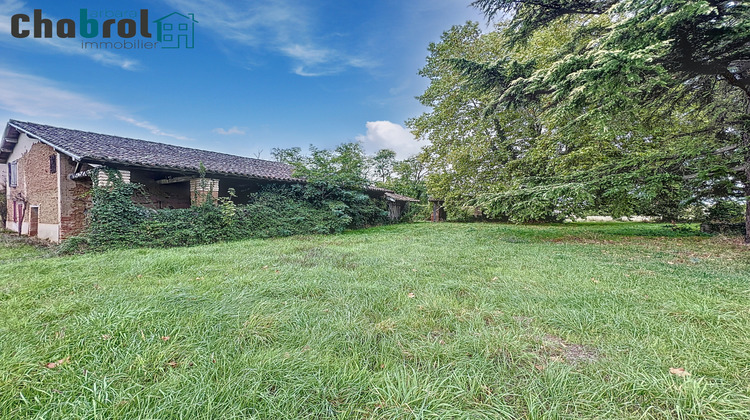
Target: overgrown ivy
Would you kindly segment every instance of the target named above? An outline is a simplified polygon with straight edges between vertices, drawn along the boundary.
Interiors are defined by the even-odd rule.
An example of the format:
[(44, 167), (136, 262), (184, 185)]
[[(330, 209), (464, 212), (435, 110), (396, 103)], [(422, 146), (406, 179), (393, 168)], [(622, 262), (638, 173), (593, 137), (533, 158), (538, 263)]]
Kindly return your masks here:
[(102, 168), (94, 171), (91, 178), (97, 180), (99, 172), (104, 171), (109, 181), (103, 185), (93, 185), (91, 192), (92, 202), (86, 232), (63, 243), (63, 252), (73, 252), (85, 249), (100, 250), (136, 247), (165, 247), (186, 246), (249, 238), (260, 238), (308, 234), (325, 234), (338, 233), (346, 230), (388, 223), (385, 200), (370, 197), (363, 191), (346, 190), (331, 183), (321, 182), (305, 184), (271, 184), (250, 195), (248, 204), (239, 205), (234, 202), (235, 192), (230, 189), (229, 196), (207, 201), (200, 205), (184, 209), (150, 209), (134, 203), (133, 195), (146, 193), (139, 184), (124, 183), (118, 171)]

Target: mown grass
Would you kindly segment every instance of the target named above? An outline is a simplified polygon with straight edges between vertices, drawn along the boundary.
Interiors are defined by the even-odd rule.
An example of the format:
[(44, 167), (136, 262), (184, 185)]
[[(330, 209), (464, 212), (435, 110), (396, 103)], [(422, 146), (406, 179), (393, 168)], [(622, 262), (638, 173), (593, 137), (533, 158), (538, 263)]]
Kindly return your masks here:
[[(0, 418), (705, 418), (750, 418), (750, 257), (739, 241), (677, 233), (661, 225), (624, 223), (522, 226), (490, 224), (420, 224), (382, 227), (340, 235), (258, 240), (167, 250), (143, 249), (54, 258), (12, 242), (0, 242)], [(671, 375), (670, 368), (684, 368), (691, 376)]]

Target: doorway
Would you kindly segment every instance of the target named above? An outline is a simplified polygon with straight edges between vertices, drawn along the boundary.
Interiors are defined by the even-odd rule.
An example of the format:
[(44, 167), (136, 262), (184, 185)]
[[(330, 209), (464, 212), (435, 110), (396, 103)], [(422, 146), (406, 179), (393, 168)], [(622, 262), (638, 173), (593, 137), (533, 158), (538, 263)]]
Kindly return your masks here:
[(30, 209), (29, 232), (29, 236), (38, 236), (39, 214), (39, 206), (32, 206)]

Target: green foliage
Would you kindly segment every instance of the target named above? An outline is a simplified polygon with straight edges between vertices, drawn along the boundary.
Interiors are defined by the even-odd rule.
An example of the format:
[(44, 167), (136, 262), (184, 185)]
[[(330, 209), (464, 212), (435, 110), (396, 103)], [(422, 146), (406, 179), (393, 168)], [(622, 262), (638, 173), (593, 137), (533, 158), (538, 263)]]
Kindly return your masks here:
[[(372, 225), (372, 221), (383, 219), (378, 211), (372, 212), (376, 208), (366, 204), (369, 199), (362, 191), (373, 184), (425, 202), (427, 198), (424, 178), (427, 166), (416, 156), (397, 162), (395, 152), (388, 149), (381, 149), (373, 156), (367, 156), (358, 142), (343, 143), (332, 150), (321, 149), (311, 146), (308, 155), (304, 155), (298, 147), (283, 149), (273, 148), (272, 154), (276, 160), (296, 166), (294, 175), (306, 179), (308, 188), (303, 195), (308, 199), (323, 201), (342, 201), (344, 207), (333, 205), (332, 209), (348, 208), (354, 216), (352, 222), (356, 226)], [(409, 211), (407, 215), (402, 215), (402, 220), (411, 220), (415, 211)], [(374, 178), (368, 180), (368, 175)], [(412, 210), (419, 210), (418, 206)]]
[(705, 201), (748, 195), (740, 189), (745, 177), (736, 172), (746, 166), (750, 141), (747, 134), (748, 66), (742, 60), (749, 52), (748, 7), (744, 2), (717, 2), (709, 7), (706, 2), (682, 0), (642, 1), (609, 1), (567, 0), (543, 1), (479, 0), (473, 3), (490, 17), (507, 13), (508, 20), (499, 23), (494, 31), (483, 34), (475, 23), (457, 26), (444, 33), (440, 43), (429, 45), (430, 56), (421, 72), (431, 83), (419, 100), (431, 110), (407, 122), (416, 136), (431, 141), (422, 156), (428, 167), (427, 188), (430, 195), (444, 199), (449, 215), (465, 213), (465, 206), (480, 205), (487, 215), (516, 221), (551, 220), (588, 213), (656, 215), (677, 221), (687, 207)]
[(427, 191), (424, 178), (426, 174), (426, 166), (420, 157), (414, 156), (401, 161), (397, 161), (393, 163), (393, 175), (384, 182), (378, 183), (378, 186), (392, 190), (397, 193), (420, 200), (421, 203), (426, 203), (427, 197)]
[(359, 143), (354, 142), (340, 144), (332, 150), (318, 148), (312, 145), (309, 149), (309, 155), (303, 155), (298, 147), (283, 149), (274, 148), (271, 153), (277, 160), (295, 166), (294, 175), (313, 183), (321, 182), (333, 185), (346, 189), (361, 189), (368, 185), (367, 174), (369, 168), (368, 159)]
[(71, 237), (62, 242), (58, 248), (58, 253), (62, 255), (80, 254), (84, 253), (90, 249), (89, 240), (88, 235), (82, 235)]
[(711, 222), (728, 223), (740, 223), (744, 221), (745, 215), (745, 209), (740, 203), (728, 200), (720, 201), (709, 208), (707, 217), (707, 221)]
[(88, 215), (88, 227), (87, 236), (92, 247), (103, 249), (129, 243), (137, 242), (141, 239), (137, 229), (148, 216), (148, 210), (133, 203), (132, 195), (143, 192), (139, 184), (123, 182), (121, 174), (117, 170), (105, 168), (97, 168), (92, 170), (91, 179), (96, 180), (103, 171), (107, 176), (108, 182), (101, 186), (97, 185), (96, 181), (91, 189), (92, 205)]
[(92, 190), (93, 206), (90, 213), (88, 229), (84, 235), (67, 241), (63, 246), (64, 252), (79, 252), (89, 248), (96, 250), (133, 247), (160, 247), (187, 246), (254, 237), (273, 237), (306, 234), (327, 234), (388, 223), (385, 201), (373, 198), (360, 191), (347, 190), (335, 185), (321, 181), (304, 184), (282, 185), (272, 184), (251, 195), (248, 204), (238, 205), (233, 202), (234, 190), (229, 190), (229, 197), (220, 197), (216, 203), (208, 202), (185, 209), (148, 209), (133, 203), (132, 196), (142, 191), (139, 185), (123, 183), (117, 171), (101, 168), (108, 174), (110, 182), (105, 186), (95, 186)]
[(490, 195), (484, 195), (474, 203), (485, 209), (488, 216), (497, 219), (501, 219), (516, 222), (544, 222), (561, 221), (570, 216), (583, 213), (594, 199), (587, 185), (579, 183), (572, 183), (568, 184), (542, 185), (527, 188), (511, 189), (504, 192)]
[(700, 234), (701, 232), (699, 226), (694, 224), (686, 224), (677, 224), (667, 225), (663, 226), (670, 229), (675, 232), (683, 233), (688, 234)]
[(391, 177), (394, 170), (394, 166), (396, 162), (396, 152), (389, 149), (381, 149), (371, 158), (372, 170), (375, 180), (379, 182), (387, 182)]

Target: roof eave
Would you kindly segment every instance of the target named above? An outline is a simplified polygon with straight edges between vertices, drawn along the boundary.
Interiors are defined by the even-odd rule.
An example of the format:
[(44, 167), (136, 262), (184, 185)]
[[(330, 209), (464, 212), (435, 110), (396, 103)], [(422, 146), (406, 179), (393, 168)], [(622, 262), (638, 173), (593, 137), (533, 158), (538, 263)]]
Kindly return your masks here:
[[(99, 158), (84, 158), (85, 163), (89, 163), (106, 164), (147, 169), (156, 169), (168, 171), (174, 171), (192, 173), (198, 174), (198, 170), (194, 168), (160, 165), (151, 165), (138, 163), (129, 161), (111, 160)], [(269, 176), (244, 174), (235, 172), (223, 172), (214, 171), (205, 173), (208, 176), (214, 176), (229, 177), (270, 181), (287, 182), (298, 182), (302, 183), (307, 182), (303, 179), (290, 177), (286, 178)]]
[(8, 124), (21, 132), (26, 134), (52, 147), (59, 152), (61, 152), (71, 157), (75, 161), (80, 161), (84, 158), (63, 148), (46, 139), (19, 126), (10, 121), (9, 120)]

